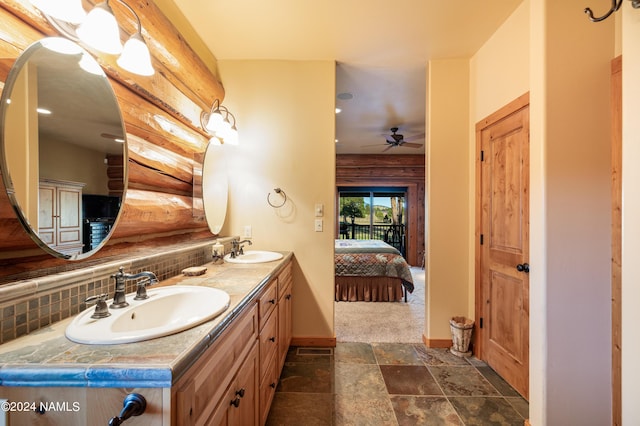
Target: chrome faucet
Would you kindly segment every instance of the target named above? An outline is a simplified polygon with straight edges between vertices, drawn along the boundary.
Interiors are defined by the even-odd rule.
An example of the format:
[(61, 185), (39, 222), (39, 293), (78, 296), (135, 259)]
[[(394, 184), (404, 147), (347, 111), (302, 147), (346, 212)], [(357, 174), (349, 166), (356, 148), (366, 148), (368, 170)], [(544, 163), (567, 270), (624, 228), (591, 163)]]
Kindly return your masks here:
[(232, 248), (230, 254), (230, 258), (234, 258), (240, 255), (244, 254), (242, 244), (247, 243), (248, 245), (252, 245), (252, 241), (248, 239), (247, 239), (240, 241), (234, 239), (234, 240), (231, 241), (232, 245)]
[(141, 280), (138, 284), (138, 288), (137, 293), (134, 299), (137, 300), (145, 299), (149, 296), (146, 295), (146, 285), (150, 285), (159, 282), (155, 274), (149, 271), (145, 271), (135, 274), (130, 274), (124, 273), (124, 267), (120, 267), (118, 273), (110, 276), (116, 280), (115, 292), (112, 304), (108, 307), (113, 308), (123, 308), (129, 305), (125, 298), (126, 286), (126, 281), (142, 278), (148, 278), (145, 280)]

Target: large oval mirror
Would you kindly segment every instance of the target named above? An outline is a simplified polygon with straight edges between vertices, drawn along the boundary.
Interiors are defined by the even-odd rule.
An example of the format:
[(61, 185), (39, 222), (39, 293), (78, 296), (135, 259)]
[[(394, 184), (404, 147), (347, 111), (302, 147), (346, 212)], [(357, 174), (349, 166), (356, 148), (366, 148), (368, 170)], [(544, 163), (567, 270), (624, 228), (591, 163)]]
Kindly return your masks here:
[(210, 230), (214, 235), (218, 235), (223, 227), (227, 211), (228, 193), (228, 185), (227, 164), (225, 156), (224, 147), (210, 142), (205, 152), (204, 162), (202, 170), (202, 196), (206, 220)]
[(77, 44), (62, 38), (46, 38), (29, 46), (15, 62), (6, 79), (0, 102), (0, 130), (2, 173), (7, 193), (21, 222), (33, 240), (47, 252), (57, 257), (68, 259), (83, 259), (97, 251), (107, 240), (117, 220), (125, 194), (127, 153), (123, 120), (113, 89), (108, 79), (97, 62)]

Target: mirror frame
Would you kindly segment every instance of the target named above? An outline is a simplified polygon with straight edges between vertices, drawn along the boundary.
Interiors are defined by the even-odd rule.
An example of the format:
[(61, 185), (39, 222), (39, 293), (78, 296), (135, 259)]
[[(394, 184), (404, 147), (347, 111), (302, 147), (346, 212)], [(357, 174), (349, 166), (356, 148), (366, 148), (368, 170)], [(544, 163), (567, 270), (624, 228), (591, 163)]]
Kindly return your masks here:
[[(128, 145), (126, 128), (119, 102), (110, 80), (93, 56), (78, 44), (65, 38), (57, 37), (49, 37), (37, 41), (28, 46), (15, 61), (7, 76), (0, 98), (0, 172), (6, 193), (19, 222), (33, 241), (47, 253), (59, 259), (74, 260), (81, 260), (86, 259), (100, 250), (109, 240), (122, 216), (128, 187)], [(66, 43), (70, 43), (88, 58), (95, 62), (96, 67), (99, 68), (116, 105), (124, 141), (122, 145), (123, 169), (123, 186), (119, 209), (109, 232), (101, 242), (91, 250), (73, 255), (60, 252), (51, 247), (39, 237), (37, 230), (30, 225), (29, 221), (16, 197), (14, 184), (10, 173), (6, 151), (5, 124), (7, 108), (4, 107), (8, 102), (15, 83), (22, 69), (39, 49), (46, 49), (54, 53), (56, 52), (43, 45), (43, 40), (51, 40), (58, 39)]]

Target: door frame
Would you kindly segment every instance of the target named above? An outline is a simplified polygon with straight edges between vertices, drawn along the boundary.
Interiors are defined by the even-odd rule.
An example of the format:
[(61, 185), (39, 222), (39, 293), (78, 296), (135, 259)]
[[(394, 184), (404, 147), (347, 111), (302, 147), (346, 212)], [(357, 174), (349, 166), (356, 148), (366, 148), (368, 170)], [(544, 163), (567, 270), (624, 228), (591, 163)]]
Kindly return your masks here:
[(484, 317), (486, 305), (483, 301), (483, 290), (481, 257), (482, 249), (480, 242), (482, 231), (482, 209), (481, 148), (481, 133), (483, 129), (517, 111), (529, 105), (529, 92), (527, 92), (491, 114), (476, 124), (475, 174), (475, 258), (475, 299), (474, 350), (475, 354), (478, 359), (483, 359), (483, 339), (485, 330), (481, 328), (482, 318)]

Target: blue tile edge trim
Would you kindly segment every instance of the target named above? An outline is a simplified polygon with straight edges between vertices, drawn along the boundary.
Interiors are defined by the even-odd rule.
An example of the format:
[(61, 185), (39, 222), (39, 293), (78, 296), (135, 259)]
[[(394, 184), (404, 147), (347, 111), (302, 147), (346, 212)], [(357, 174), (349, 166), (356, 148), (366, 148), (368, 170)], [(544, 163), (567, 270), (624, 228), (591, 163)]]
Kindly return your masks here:
[(144, 368), (108, 367), (99, 368), (91, 367), (53, 367), (49, 364), (45, 367), (35, 365), (31, 366), (19, 365), (5, 365), (0, 370), (0, 386), (25, 387), (84, 387), (107, 388), (120, 387), (135, 388), (169, 388), (172, 384), (172, 370), (167, 367), (161, 367), (155, 368), (148, 366)]

